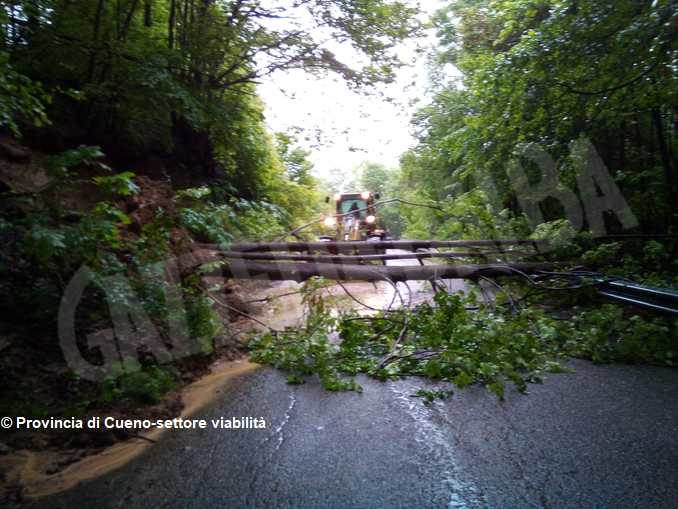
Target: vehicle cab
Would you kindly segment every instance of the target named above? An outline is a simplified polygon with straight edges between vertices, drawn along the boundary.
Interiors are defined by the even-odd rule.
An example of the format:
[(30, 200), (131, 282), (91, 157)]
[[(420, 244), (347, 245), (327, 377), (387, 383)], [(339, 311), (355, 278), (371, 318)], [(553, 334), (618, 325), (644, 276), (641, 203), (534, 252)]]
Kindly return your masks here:
[(325, 202), (333, 202), (334, 213), (326, 216), (323, 222), (325, 232), (319, 239), (329, 241), (338, 241), (383, 240), (385, 233), (378, 225), (375, 201), (379, 199), (379, 195), (366, 191), (361, 192), (338, 193), (331, 198), (327, 197)]

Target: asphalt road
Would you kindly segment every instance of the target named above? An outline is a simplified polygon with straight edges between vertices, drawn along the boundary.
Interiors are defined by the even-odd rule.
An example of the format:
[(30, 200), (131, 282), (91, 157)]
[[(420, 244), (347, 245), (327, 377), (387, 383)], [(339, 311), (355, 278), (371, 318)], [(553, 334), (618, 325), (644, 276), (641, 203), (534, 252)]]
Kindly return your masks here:
[(504, 403), (478, 386), (455, 393), (450, 399), (427, 406), (411, 395), (423, 382), (416, 380), (383, 383), (362, 378), (364, 393), (328, 393), (314, 382), (301, 386), (288, 386), (282, 373), (264, 367), (235, 380), (201, 416), (209, 418), (236, 416), (263, 416), (269, 424), (268, 430), (230, 431), (208, 429), (203, 431), (174, 431), (146, 453), (118, 471), (64, 493), (41, 500), (35, 507), (166, 508), (237, 508), (496, 507), (675, 507), (678, 499), (678, 370), (630, 366), (598, 366), (575, 360), (576, 373), (551, 375), (540, 385), (531, 385), (529, 396), (509, 392)]
[[(678, 508), (678, 370), (643, 366), (595, 365), (581, 361), (571, 361), (576, 373), (551, 375), (540, 385), (530, 385), (528, 396), (509, 391), (503, 403), (479, 386), (457, 391), (451, 398), (427, 406), (411, 394), (430, 383), (415, 379), (384, 383), (360, 377), (364, 393), (329, 393), (313, 381), (301, 386), (287, 386), (284, 374), (270, 368), (261, 368), (234, 381), (197, 417), (209, 419), (236, 416), (263, 417), (268, 424), (267, 430), (226, 430), (173, 431), (137, 459), (117, 471), (35, 504), (42, 508), (379, 508), (520, 508), (525, 507)], [(384, 306), (394, 296), (387, 284), (376, 289), (359, 283), (353, 289), (363, 301)], [(262, 317), (278, 320), (277, 326), (294, 324), (298, 302), (269, 309)], [(420, 285), (412, 285), (414, 299), (427, 298)], [(463, 284), (452, 281), (449, 289), (463, 289)]]

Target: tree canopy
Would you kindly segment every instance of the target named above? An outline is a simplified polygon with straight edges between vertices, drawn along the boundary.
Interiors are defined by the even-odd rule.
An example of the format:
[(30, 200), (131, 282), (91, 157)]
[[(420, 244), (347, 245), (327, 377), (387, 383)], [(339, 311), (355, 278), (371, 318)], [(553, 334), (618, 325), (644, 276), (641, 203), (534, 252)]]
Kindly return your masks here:
[[(279, 70), (299, 68), (312, 72), (335, 72), (356, 87), (391, 80), (399, 62), (394, 45), (417, 32), (416, 10), (400, 2), (385, 0), (346, 1), (340, 0), (308, 0), (284, 2), (187, 0), (102, 0), (90, 1), (32, 0), (3, 2), (0, 12), (0, 50), (3, 66), (15, 73), (8, 76), (17, 91), (29, 91), (28, 82), (42, 88), (30, 96), (40, 104), (30, 104), (25, 93), (3, 108), (2, 124), (12, 128), (14, 113), (27, 113), (38, 121), (42, 110), (57, 124), (50, 136), (35, 134), (51, 150), (60, 150), (84, 143), (101, 146), (109, 157), (123, 165), (136, 165), (151, 156), (171, 156), (171, 161), (191, 170), (178, 173), (197, 173), (197, 180), (223, 175), (245, 195), (255, 197), (263, 190), (258, 174), (268, 165), (262, 126), (262, 111), (253, 84)], [(337, 43), (351, 46), (350, 62), (345, 62), (331, 51)], [(51, 106), (39, 101), (43, 89), (53, 98)], [(23, 86), (16, 76), (26, 76)]]
[[(442, 66), (453, 63), (462, 73), (461, 83), (441, 84), (431, 104), (420, 111), (413, 122), (419, 134), (418, 148), (402, 157), (403, 176), (422, 198), (451, 201), (465, 197), (465, 210), (475, 205), (479, 215), (486, 202), (495, 209), (520, 213), (519, 191), (505, 170), (519, 145), (536, 144), (555, 161), (560, 182), (574, 190), (577, 170), (571, 156), (571, 142), (583, 138), (589, 139), (639, 221), (642, 231), (674, 231), (676, 224), (676, 121), (678, 98), (676, 29), (678, 25), (675, 1), (652, 1), (578, 2), (530, 0), (490, 1), (460, 0), (439, 11), (434, 19), (441, 44), (436, 53), (434, 75), (443, 76)], [(547, 221), (564, 216), (557, 203), (546, 200), (540, 204)], [(427, 210), (423, 221), (446, 228)], [(610, 233), (621, 229), (613, 218), (606, 225)]]
[[(435, 301), (410, 308), (394, 281), (392, 309), (369, 317), (331, 306), (339, 300), (323, 281), (310, 280), (301, 290), (307, 323), (297, 330), (274, 331), (250, 343), (258, 360), (288, 369), (295, 384), (314, 371), (329, 389), (357, 389), (351, 377), (363, 372), (383, 379), (414, 375), (446, 380), (459, 387), (481, 382), (502, 398), (507, 379), (523, 390), (543, 372), (562, 369), (554, 360), (563, 355), (673, 365), (678, 351), (675, 319), (638, 314), (597, 300), (594, 289), (622, 277), (657, 286), (678, 285), (677, 243), (678, 15), (676, 0), (450, 0), (423, 27), (413, 0), (0, 0), (0, 308), (3, 314), (1, 415), (28, 415), (25, 387), (36, 379), (49, 378), (36, 393), (42, 398), (41, 416), (89, 411), (122, 397), (156, 403), (182, 376), (159, 365), (182, 356), (210, 354), (226, 343), (224, 309), (252, 318), (231, 283), (215, 284), (210, 276), (244, 254), (229, 248), (238, 240), (261, 242), (256, 247), (288, 246), (287, 241), (262, 245), (263, 240), (314, 236), (312, 224), (333, 229), (321, 191), (370, 191), (395, 200), (379, 211), (379, 220), (394, 236), (409, 239), (483, 239), (490, 252), (445, 252), (445, 262), (484, 259), (487, 266), (386, 268), (375, 272), (370, 264), (387, 258), (353, 256), (350, 272), (325, 264), (322, 274), (411, 277), (413, 270), (429, 278)], [(313, 176), (312, 156), (291, 133), (270, 133), (256, 85), (284, 70), (301, 69), (313, 74), (333, 73), (355, 90), (394, 81), (399, 66), (398, 44), (429, 27), (439, 34), (431, 55), (432, 98), (412, 119), (417, 144), (401, 156), (399, 168), (388, 168), (376, 161), (337, 170), (326, 183)], [(109, 378), (88, 385), (63, 366), (67, 352), (60, 348), (54, 319), (77, 300), (70, 314), (73, 349), (95, 371), (110, 366)], [(482, 303), (487, 287), (460, 298), (438, 283), (436, 274), (500, 279), (506, 270), (527, 282), (489, 281), (494, 294)], [(281, 259), (279, 274), (303, 280), (320, 271), (285, 263), (314, 260), (312, 253)], [(551, 243), (552, 251), (501, 251), (501, 238), (524, 248)], [(187, 267), (173, 262), (186, 256), (199, 261), (205, 251), (221, 257)], [(84, 274), (91, 284), (71, 301), (72, 283)], [(641, 241), (606, 242), (604, 234), (637, 234)], [(309, 249), (337, 250), (337, 246), (320, 241)], [(454, 65), (462, 78), (449, 80), (445, 70)], [(167, 351), (176, 335), (188, 344)], [(5, 342), (5, 328), (22, 341)], [(543, 272), (545, 261), (564, 271)], [(461, 243), (424, 243), (448, 249)], [(516, 264), (516, 257), (530, 258), (530, 265)], [(577, 263), (588, 270), (567, 270)]]

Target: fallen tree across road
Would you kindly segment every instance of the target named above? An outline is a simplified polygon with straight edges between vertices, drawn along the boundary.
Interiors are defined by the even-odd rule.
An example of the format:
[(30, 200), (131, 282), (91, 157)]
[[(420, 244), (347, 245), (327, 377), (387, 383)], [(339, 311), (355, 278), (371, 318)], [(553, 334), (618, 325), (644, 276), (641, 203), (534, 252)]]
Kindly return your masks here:
[(292, 261), (298, 261), (322, 263), (347, 263), (379, 261), (436, 258), (483, 258), (487, 259), (489, 255), (528, 255), (533, 254), (520, 251), (496, 251), (450, 252), (419, 252), (357, 255), (324, 255), (292, 254), (272, 252), (249, 252), (231, 251), (220, 254), (225, 258), (239, 258), (247, 260)]
[[(296, 263), (256, 262), (239, 259), (229, 259), (218, 269), (207, 275), (238, 279), (288, 280), (302, 282), (313, 277), (323, 277), (328, 279), (344, 281), (390, 281), (394, 282), (416, 280), (453, 279), (457, 278), (476, 279), (482, 276), (490, 277), (531, 274), (550, 269), (552, 265), (541, 263), (479, 264), (449, 265), (398, 266), (378, 266), (305, 262)], [(202, 263), (213, 262), (221, 258), (216, 252), (206, 257)]]
[(382, 241), (378, 242), (362, 241), (318, 242), (283, 242), (261, 243), (236, 243), (229, 247), (234, 251), (241, 252), (309, 252), (313, 251), (335, 253), (351, 253), (356, 251), (367, 252), (375, 252), (386, 249), (414, 250), (419, 249), (466, 247), (475, 248), (501, 248), (505, 246), (528, 245), (536, 248), (540, 245), (545, 245), (543, 241), (527, 240), (455, 240), (451, 241), (417, 240), (400, 240), (396, 241)]

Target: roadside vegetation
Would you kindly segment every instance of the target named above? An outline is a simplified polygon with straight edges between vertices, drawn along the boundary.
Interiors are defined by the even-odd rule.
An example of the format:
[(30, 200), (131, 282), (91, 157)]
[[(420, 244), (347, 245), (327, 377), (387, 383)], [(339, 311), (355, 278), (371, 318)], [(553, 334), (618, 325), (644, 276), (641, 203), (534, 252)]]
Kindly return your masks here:
[[(448, 292), (442, 284), (437, 284), (433, 301), (409, 307), (403, 305), (367, 315), (353, 311), (337, 312), (323, 291), (328, 282), (316, 281), (306, 287), (307, 322), (301, 330), (271, 331), (250, 341), (252, 360), (287, 370), (289, 383), (304, 383), (308, 375), (317, 375), (327, 390), (362, 390), (354, 376), (364, 373), (380, 380), (417, 376), (450, 383), (449, 388), (436, 396), (452, 395), (454, 389), (480, 383), (503, 400), (507, 382), (521, 392), (527, 392), (528, 383), (541, 382), (545, 373), (568, 372), (567, 358), (583, 358), (599, 363), (620, 362), (675, 366), (678, 359), (678, 324), (675, 319), (635, 311), (598, 299), (590, 289), (569, 289), (565, 286), (544, 287), (530, 295), (531, 286), (504, 280), (504, 287), (494, 283), (500, 290), (490, 302), (485, 301), (473, 282), (467, 294)], [(430, 391), (422, 390), (420, 396), (431, 399)], [(569, 295), (563, 298), (557, 296), (564, 291)], [(405, 287), (395, 291), (406, 293)]]
[[(676, 31), (678, 24), (674, 2), (457, 1), (439, 11), (433, 19), (440, 43), (431, 56), (431, 71), (436, 90), (432, 101), (413, 118), (419, 144), (402, 156), (400, 168), (388, 171), (374, 163), (362, 168), (363, 182), (388, 187), (388, 194), (434, 207), (396, 207), (397, 221), (386, 211), (390, 227), (405, 239), (474, 239), (531, 238), (548, 241), (552, 249), (531, 259), (551, 262), (561, 271), (577, 267), (591, 275), (557, 280), (551, 291), (520, 278), (499, 278), (495, 301), (488, 304), (459, 296), (438, 292), (434, 304), (379, 313), (367, 319), (351, 313), (336, 316), (315, 300), (310, 306), (308, 327), (300, 332), (271, 333), (253, 342), (254, 359), (290, 370), (292, 381), (303, 381), (302, 375), (317, 373), (328, 389), (355, 389), (354, 374), (366, 373), (381, 379), (415, 375), (448, 381), (458, 388), (478, 381), (502, 397), (506, 381), (525, 391), (526, 382), (538, 380), (543, 372), (565, 369), (561, 359), (570, 356), (601, 362), (640, 362), (674, 367), (678, 358), (678, 328), (676, 318), (609, 302), (596, 295), (591, 278), (622, 278), (657, 287), (678, 288), (677, 134), (678, 98)], [(572, 144), (581, 139), (592, 143), (609, 177), (596, 182), (592, 195)], [(551, 159), (559, 182), (540, 192), (543, 169), (525, 148), (535, 145)], [(626, 205), (607, 201), (594, 214), (586, 207), (611, 189), (609, 181), (617, 187)], [(518, 162), (527, 176), (525, 183), (511, 175), (511, 162)], [(584, 220), (572, 219), (572, 204), (562, 197), (571, 195)], [(636, 238), (604, 239), (603, 234), (636, 234)], [(462, 72), (461, 77), (447, 78), (450, 64)], [(422, 393), (428, 400), (443, 394)]]
[[(3, 415), (56, 415), (83, 414), (104, 408), (158, 403), (166, 393), (201, 374), (217, 352), (228, 357), (238, 355), (242, 345), (225, 333), (223, 316), (197, 271), (185, 272), (172, 284), (182, 294), (192, 355), (167, 367), (150, 352), (138, 351), (139, 359), (122, 358), (114, 373), (97, 383), (81, 379), (64, 361), (57, 335), (56, 317), (67, 285), (80, 266), (86, 266), (95, 274), (78, 307), (76, 320), (79, 344), (87, 361), (100, 365), (107, 345), (89, 348), (85, 337), (111, 328), (110, 304), (131, 315), (143, 313), (167, 343), (173, 312), (167, 300), (169, 285), (162, 276), (162, 264), (206, 242), (224, 249), (233, 241), (277, 237), (317, 215), (324, 204), (307, 155), (293, 135), (268, 132), (255, 84), (282, 69), (304, 69), (311, 73), (335, 73), (357, 90), (391, 80), (399, 61), (393, 45), (419, 31), (415, 10), (399, 2), (377, 0), (350, 2), (315, 0), (285, 5), (246, 0), (214, 2), (166, 0), (141, 2), (136, 0), (72, 2), (57, 0), (16, 0), (0, 4), (0, 234), (1, 382), (0, 409)], [(351, 44), (362, 64), (345, 65), (323, 44), (320, 28)], [(132, 293), (115, 281), (128, 281)], [(303, 30), (293, 20), (304, 18)]]
[[(116, 305), (131, 313), (143, 311), (166, 341), (173, 315), (167, 300), (168, 283), (158, 276), (157, 264), (206, 243), (224, 250), (234, 241), (282, 238), (294, 227), (318, 217), (326, 189), (312, 176), (309, 155), (292, 134), (267, 131), (255, 84), (286, 68), (335, 73), (357, 91), (392, 81), (399, 65), (396, 44), (422, 31), (409, 2), (310, 0), (282, 5), (246, 0), (215, 2), (14, 0), (0, 5), (0, 271), (2, 414), (77, 415), (120, 404), (158, 404), (165, 394), (201, 373), (215, 351), (242, 348), (224, 333), (224, 321), (198, 272), (185, 272), (173, 283), (183, 296), (194, 357), (167, 367), (143, 350), (140, 362), (121, 358), (117, 372), (98, 383), (83, 381), (65, 364), (56, 335), (55, 318), (70, 278), (84, 264), (95, 274), (76, 315), (80, 341), (112, 326), (106, 297), (120, 290)], [(429, 206), (408, 208), (390, 203), (380, 214), (391, 234), (404, 238), (467, 239), (534, 238), (548, 241), (554, 250), (534, 256), (565, 270), (577, 264), (605, 277), (623, 277), (658, 286), (677, 286), (676, 248), (678, 191), (676, 141), (678, 106), (676, 11), (673, 2), (459, 1), (441, 10), (431, 22), (439, 34), (439, 45), (430, 56), (435, 95), (413, 120), (419, 142), (392, 171), (377, 163), (365, 163), (355, 187)], [(252, 358), (287, 370), (296, 384), (315, 372), (329, 390), (358, 389), (354, 376), (364, 372), (381, 379), (416, 375), (449, 381), (459, 388), (479, 381), (501, 397), (507, 380), (522, 390), (545, 372), (563, 370), (563, 357), (673, 365), (678, 355), (676, 320), (606, 303), (594, 295), (583, 276), (580, 287), (545, 291), (528, 281), (500, 279), (495, 299), (488, 302), (437, 291), (434, 304), (396, 308), (367, 317), (346, 311), (337, 314), (322, 297), (322, 284), (311, 283), (304, 289), (308, 320), (303, 330), (272, 332), (251, 340)], [(591, 142), (632, 214), (614, 206), (573, 225), (561, 196), (576, 195), (578, 206), (587, 203), (572, 142)], [(540, 167), (516, 147), (535, 143), (554, 159), (560, 184), (554, 196), (527, 192), (539, 181)], [(359, 56), (350, 67), (320, 41), (327, 33), (350, 44)], [(507, 161), (520, 160), (527, 176), (520, 186), (507, 170)], [(645, 235), (637, 240), (601, 241), (600, 232)], [(111, 283), (118, 275), (130, 282), (136, 301)], [(89, 348), (82, 354), (95, 364), (103, 362), (101, 348)], [(463, 76), (450, 82), (445, 71), (452, 64)], [(305, 28), (281, 21), (289, 18), (311, 23)]]

